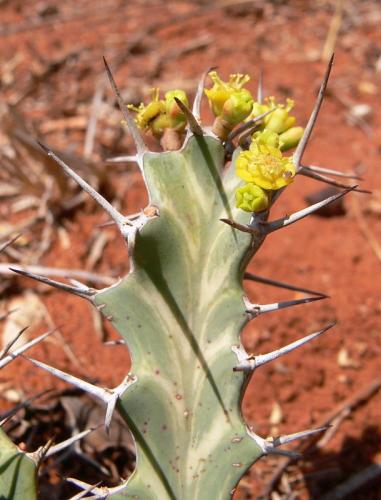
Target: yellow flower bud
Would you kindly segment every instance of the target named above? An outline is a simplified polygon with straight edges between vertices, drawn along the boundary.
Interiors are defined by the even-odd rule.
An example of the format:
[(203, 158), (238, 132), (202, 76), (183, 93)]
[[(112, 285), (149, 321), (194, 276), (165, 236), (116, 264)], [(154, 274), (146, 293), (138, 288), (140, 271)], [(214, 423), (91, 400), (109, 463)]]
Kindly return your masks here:
[(242, 121), (251, 113), (253, 104), (253, 99), (249, 91), (245, 89), (243, 89), (234, 92), (225, 102), (223, 106), (222, 111), (220, 115), (221, 119), (223, 120), (232, 127), (233, 127)]
[(293, 148), (297, 146), (299, 142), (303, 135), (304, 130), (303, 127), (293, 127), (280, 134), (279, 138), (282, 151), (286, 151)]
[(284, 121), (284, 125), (285, 131), (289, 129), (294, 126), (296, 122), (296, 118), (293, 116), (288, 116), (288, 118)]
[(267, 193), (260, 187), (252, 183), (249, 183), (244, 186), (240, 188), (238, 188), (235, 194), (236, 196), (236, 207), (248, 212), (259, 212), (264, 210), (268, 208), (269, 204), (269, 199)]
[(230, 75), (229, 81), (225, 82), (221, 80), (216, 71), (211, 71), (209, 75), (214, 84), (212, 88), (204, 91), (209, 101), (210, 106), (213, 112), (216, 117), (221, 115), (225, 102), (235, 93), (243, 89), (243, 87), (250, 79), (249, 75), (235, 74)]
[(287, 157), (283, 157), (280, 149), (266, 144), (260, 144), (253, 142), (249, 151), (245, 151), (240, 154), (236, 161), (236, 174), (241, 178), (247, 182), (254, 183), (264, 189), (271, 190), (277, 190), (291, 183), (296, 172), (291, 159)]
[(287, 110), (283, 108), (277, 108), (272, 113), (268, 115), (269, 118), (266, 124), (266, 128), (270, 130), (279, 134), (285, 131), (292, 126), (293, 126), (296, 121), (295, 117), (290, 117)]
[(185, 127), (186, 123), (186, 119), (184, 114), (179, 107), (174, 99), (175, 97), (188, 107), (189, 105), (188, 99), (186, 93), (182, 90), (174, 90), (166, 92), (165, 97), (165, 105), (166, 113), (168, 117), (169, 126), (174, 129), (178, 131), (182, 131)]
[(295, 117), (289, 115), (289, 113), (294, 106), (294, 101), (290, 99), (286, 99), (286, 104), (279, 104), (273, 96), (265, 98), (265, 104), (254, 103), (252, 112), (249, 117), (250, 120), (268, 111), (273, 110), (270, 114), (263, 118), (263, 122), (262, 129), (268, 129), (279, 134), (285, 131), (294, 125), (296, 121)]

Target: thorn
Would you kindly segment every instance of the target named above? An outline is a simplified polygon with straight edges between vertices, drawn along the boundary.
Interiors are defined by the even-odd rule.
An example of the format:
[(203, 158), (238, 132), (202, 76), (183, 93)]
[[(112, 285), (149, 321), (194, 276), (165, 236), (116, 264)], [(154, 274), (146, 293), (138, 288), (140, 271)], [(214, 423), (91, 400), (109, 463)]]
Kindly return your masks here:
[(24, 356), (24, 358), (36, 366), (48, 372), (58, 378), (96, 397), (105, 403), (108, 404), (111, 395), (112, 395), (111, 391), (102, 388), (89, 383), (85, 381), (74, 376), (29, 357)]
[(53, 441), (53, 439), (49, 439), (47, 443), (44, 445), (38, 448), (35, 452), (31, 453), (27, 453), (27, 457), (28, 456), (35, 462), (37, 470), (40, 467), (41, 463), (47, 455), (48, 452), (52, 445)]
[(203, 136), (204, 133), (201, 126), (200, 125), (190, 109), (176, 97), (174, 97), (174, 99), (181, 110), (184, 113), (191, 131), (195, 136), (199, 136), (199, 137)]
[[(73, 278), (70, 278), (69, 280), (71, 284), (72, 285), (78, 289), (78, 290), (83, 291), (86, 293), (88, 293), (89, 287), (82, 282), (77, 279)], [(97, 292), (95, 289), (95, 293)]]
[(93, 498), (100, 499), (107, 498), (108, 495), (100, 495), (102, 496), (97, 495), (94, 497), (87, 497), (88, 494), (93, 492), (95, 488), (96, 488), (103, 482), (101, 481), (98, 482), (93, 485), (89, 485), (89, 487), (69, 499), (70, 500), (79, 500), (86, 497), (87, 498)]
[(51, 456), (69, 447), (82, 439), (99, 427), (98, 425), (98, 427), (90, 428), (83, 431), (57, 444), (50, 447), (45, 454), (46, 458)]
[(103, 59), (107, 74), (112, 88), (116, 96), (118, 103), (120, 109), (127, 124), (130, 133), (134, 141), (137, 150), (139, 161), (138, 163), (141, 163), (140, 160), (145, 153), (149, 151), (147, 147), (135, 122), (135, 121), (124, 102), (115, 81), (110, 68), (104, 56)]
[(56, 331), (56, 329), (47, 332), (33, 339), (11, 353), (6, 355), (0, 359), (0, 369), (6, 366), (16, 358), (29, 349), (41, 342), (47, 337)]
[(358, 180), (362, 181), (364, 179), (360, 176), (353, 173), (347, 173), (341, 172), (336, 170), (318, 166), (312, 165), (302, 165), (300, 168), (305, 169), (319, 173), (327, 174), (335, 176), (341, 177)]
[(249, 435), (255, 442), (262, 452), (262, 456), (267, 455), (275, 455), (286, 456), (290, 458), (297, 459), (301, 458), (301, 454), (293, 451), (288, 450), (284, 450), (276, 448), (269, 440), (264, 439), (250, 430), (246, 429)]
[(294, 153), (293, 157), (293, 161), (297, 171), (299, 170), (302, 158), (303, 155), (317, 119), (320, 108), (324, 98), (325, 92), (329, 78), (333, 63), (334, 54), (332, 54), (327, 67), (323, 80), (321, 84), (316, 102), (305, 129), (302, 137)]
[[(116, 224), (115, 223), (113, 220), (109, 221), (111, 220), (100, 223), (95, 226), (97, 228), (101, 228), (108, 227)], [(133, 221), (139, 218), (140, 217), (142, 212), (140, 211), (127, 216), (127, 217), (129, 221)]]
[(123, 381), (116, 387), (112, 391), (112, 395), (108, 401), (107, 406), (104, 424), (106, 433), (108, 434), (113, 414), (118, 400), (122, 395), (137, 379), (135, 376), (127, 375)]
[(277, 287), (291, 290), (304, 293), (323, 297), (327, 297), (327, 295), (323, 293), (310, 290), (310, 289), (303, 288), (277, 281), (271, 279), (258, 276), (248, 272), (245, 272), (244, 277), (245, 280), (255, 281), (256, 282)]
[(79, 500), (82, 498), (93, 498), (100, 499), (107, 498), (108, 494), (100, 495), (95, 494), (95, 496), (89, 497), (87, 496), (88, 494), (93, 492), (101, 483), (102, 485), (102, 481), (99, 481), (99, 482), (92, 485), (90, 484), (88, 488), (75, 495), (68, 500)]
[(2, 360), (8, 353), (12, 347), (26, 330), (30, 327), (29, 326), (25, 326), (27, 327), (22, 328), (16, 335), (4, 348), (0, 353), (0, 360)]
[(36, 366), (50, 373), (56, 377), (90, 394), (99, 399), (106, 404), (105, 428), (108, 433), (115, 407), (118, 399), (132, 384), (136, 382), (137, 378), (130, 375), (126, 376), (124, 380), (118, 386), (113, 389), (106, 389), (96, 386), (70, 374), (67, 373), (36, 360), (25, 356), (24, 358)]
[(323, 296), (320, 295), (318, 296), (292, 300), (288, 301), (284, 301), (276, 303), (261, 305), (248, 303), (246, 311), (250, 315), (252, 319), (262, 314), (275, 311), (286, 308), (304, 304), (320, 300), (327, 298), (324, 294)]
[(270, 446), (275, 447), (290, 443), (297, 440), (302, 439), (320, 433), (325, 432), (331, 426), (325, 426), (319, 428), (306, 430), (296, 433), (270, 438), (266, 440)]
[(292, 214), (283, 218), (274, 221), (268, 222), (260, 222), (263, 229), (263, 233), (266, 235), (274, 231), (292, 224), (315, 212), (321, 208), (329, 204), (342, 197), (351, 191), (355, 190), (357, 186), (353, 186), (337, 194), (327, 198), (306, 208)]
[(36, 274), (20, 269), (12, 268), (8, 268), (12, 271), (23, 276), (36, 280), (48, 285), (65, 291), (89, 300), (93, 296), (98, 292), (94, 289), (90, 288), (80, 288), (62, 283), (51, 279), (41, 275)]
[(66, 478), (66, 481), (82, 489), (82, 491), (69, 500), (77, 500), (82, 498), (89, 493), (93, 493), (96, 495), (95, 498), (100, 499), (106, 499), (109, 495), (111, 489), (106, 487), (102, 488), (98, 488), (100, 482), (94, 485), (90, 485), (84, 482), (74, 478)]
[(18, 239), (21, 235), (21, 233), (18, 233), (12, 238), (8, 240), (1, 245), (0, 246), (0, 253), (4, 251), (4, 250)]
[(263, 70), (261, 69), (259, 73), (258, 83), (257, 92), (257, 102), (262, 105), (264, 93), (263, 88)]
[[(301, 175), (317, 180), (336, 187), (341, 188), (347, 189), (351, 187), (351, 186), (339, 182), (324, 175), (322, 175), (306, 168), (302, 166), (299, 170), (297, 174)], [(361, 193), (370, 194), (371, 194), (371, 191), (362, 189), (355, 188), (353, 191)]]
[(139, 163), (139, 160), (137, 156), (135, 155), (124, 155), (121, 156), (114, 157), (110, 158), (107, 158), (106, 161), (108, 163), (115, 163), (130, 162), (134, 162)]
[[(110, 478), (112, 474), (110, 472), (107, 468), (97, 461), (84, 453), (79, 446), (80, 445), (75, 444), (74, 447), (73, 451), (80, 459), (89, 464), (100, 472), (105, 476)], [(96, 497), (91, 497), (94, 498)]]
[[(92, 492), (96, 495), (96, 498), (101, 499), (105, 499), (114, 494), (116, 495), (126, 488), (126, 483), (121, 483), (120, 485), (113, 487), (102, 487), (100, 488), (92, 486)], [(74, 478), (66, 478), (66, 481), (70, 482), (70, 483), (75, 485), (83, 490), (89, 489), (90, 485), (84, 482)]]
[(201, 114), (201, 103), (204, 92), (205, 82), (207, 75), (213, 70), (217, 68), (215, 67), (211, 67), (205, 71), (204, 72), (201, 77), (198, 86), (195, 98), (193, 104), (192, 111), (193, 115), (197, 122), (200, 120)]
[(104, 423), (106, 434), (109, 434), (109, 431), (113, 415), (117, 402), (119, 395), (120, 394), (114, 394), (112, 398), (111, 397), (107, 405)]
[(238, 223), (229, 219), (223, 218), (219, 220), (227, 224), (235, 229), (251, 234), (257, 234), (261, 232), (256, 228), (253, 228), (249, 226)]
[(48, 156), (52, 157), (57, 164), (64, 170), (66, 174), (77, 182), (79, 186), (93, 198), (109, 215), (121, 229), (126, 221), (124, 217), (101, 195), (89, 184), (83, 179), (62, 160), (52, 151), (43, 144), (41, 142), (37, 141), (40, 146), (45, 152)]
[(270, 455), (274, 455), (287, 457), (296, 460), (303, 458), (303, 456), (301, 453), (289, 450), (285, 450), (271, 447), (269, 446), (266, 450), (266, 454)]
[[(116, 278), (86, 271), (78, 269), (73, 269), (57, 268), (35, 265), (21, 265), (16, 262), (12, 262), (14, 263), (0, 264), (0, 274), (9, 275), (13, 276), (13, 271), (9, 268), (12, 268), (26, 272), (33, 273), (47, 277), (55, 277), (69, 279), (75, 279), (79, 284), (79, 280), (85, 280), (107, 286), (116, 285)], [(86, 286), (81, 283), (81, 287)]]
[(282, 356), (292, 351), (313, 340), (327, 331), (335, 325), (335, 323), (332, 323), (327, 326), (319, 331), (306, 336), (277, 350), (271, 352), (266, 354), (262, 355), (251, 356), (247, 358), (246, 362), (242, 362), (232, 370), (235, 371), (240, 371), (253, 372), (257, 368), (267, 363), (277, 359)]
[(8, 411), (2, 414), (1, 416), (0, 427), (4, 425), (5, 422), (9, 420), (21, 409), (27, 408), (32, 402), (41, 397), (53, 391), (53, 389), (47, 389), (43, 391), (42, 391), (31, 397), (21, 402)]
[(7, 422), (11, 420), (15, 413), (12, 413), (12, 414), (5, 417), (0, 420), (0, 428), (2, 428)]

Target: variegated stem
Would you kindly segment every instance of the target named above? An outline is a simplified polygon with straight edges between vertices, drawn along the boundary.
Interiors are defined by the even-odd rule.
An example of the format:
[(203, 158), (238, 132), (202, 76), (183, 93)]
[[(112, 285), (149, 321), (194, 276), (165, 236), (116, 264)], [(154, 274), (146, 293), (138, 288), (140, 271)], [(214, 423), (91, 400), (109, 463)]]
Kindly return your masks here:
[(234, 208), (234, 192), (240, 181), (235, 175), (234, 166), (224, 173), (224, 151), (220, 142), (210, 137), (192, 136), (181, 151), (143, 155), (143, 166), (151, 203), (159, 208), (159, 217), (146, 224), (137, 234), (133, 256), (134, 270), (118, 284), (96, 294), (94, 300), (125, 339), (133, 360), (132, 372), (136, 380), (117, 403), (117, 407), (133, 433), (137, 448), (137, 468), (122, 493), (114, 497), (196, 500), (211, 498), (218, 500), (230, 498), (231, 492), (247, 469), (262, 454), (262, 450), (249, 434), (242, 419), (240, 405), (247, 375), (233, 371), (238, 359), (231, 349), (239, 340), (240, 332), (248, 320), (242, 283), (245, 267), (265, 238), (242, 233), (222, 223), (221, 218), (230, 217), (247, 224), (251, 216)]

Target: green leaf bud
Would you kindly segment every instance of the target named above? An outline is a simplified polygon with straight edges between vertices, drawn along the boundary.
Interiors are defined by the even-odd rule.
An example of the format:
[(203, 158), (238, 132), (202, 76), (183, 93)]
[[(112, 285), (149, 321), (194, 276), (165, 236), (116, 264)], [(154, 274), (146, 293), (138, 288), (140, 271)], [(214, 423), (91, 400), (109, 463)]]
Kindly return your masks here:
[(264, 210), (268, 208), (269, 204), (269, 199), (267, 193), (260, 187), (252, 183), (249, 183), (244, 186), (240, 188), (238, 188), (235, 194), (236, 196), (236, 207), (248, 212), (259, 212)]
[(183, 131), (186, 125), (186, 117), (177, 104), (175, 100), (175, 97), (181, 101), (184, 105), (189, 106), (188, 99), (186, 93), (182, 90), (172, 90), (165, 93), (165, 108), (168, 119), (169, 127), (173, 128), (177, 131)]
[(233, 92), (233, 94), (224, 103), (220, 117), (225, 122), (232, 128), (236, 125), (241, 122), (251, 113), (253, 105), (253, 99), (249, 91), (245, 89)]

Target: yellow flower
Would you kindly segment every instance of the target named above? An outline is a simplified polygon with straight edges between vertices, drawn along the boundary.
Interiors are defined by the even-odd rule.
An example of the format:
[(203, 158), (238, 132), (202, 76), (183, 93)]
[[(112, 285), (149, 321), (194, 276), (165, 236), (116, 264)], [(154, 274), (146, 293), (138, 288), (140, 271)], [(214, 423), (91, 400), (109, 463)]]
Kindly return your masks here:
[[(235, 74), (230, 75), (229, 81), (225, 82), (221, 80), (216, 71), (211, 71), (209, 75), (215, 85), (210, 89), (205, 89), (205, 93), (209, 101), (212, 110), (215, 116), (220, 116), (223, 110), (224, 105), (227, 100), (235, 94), (239, 93), (243, 88), (243, 87), (250, 79), (249, 75)], [(249, 113), (251, 112), (251, 108)]]
[(137, 107), (128, 104), (128, 108), (131, 109), (137, 113), (135, 120), (139, 128), (143, 130), (152, 130), (156, 135), (160, 129), (161, 131), (162, 126), (158, 127), (158, 124), (154, 124), (155, 120), (160, 117), (163, 122), (161, 115), (165, 114), (165, 104), (163, 100), (159, 100), (159, 89), (154, 87), (151, 91), (151, 101), (146, 106), (142, 103)]
[(254, 184), (268, 190), (277, 190), (291, 183), (295, 174), (295, 168), (291, 159), (282, 155), (280, 149), (266, 144), (260, 144), (253, 142), (250, 147), (250, 150), (242, 152), (238, 157), (236, 163), (236, 174), (245, 181)]
[(268, 208), (269, 204), (269, 199), (267, 193), (260, 187), (252, 183), (249, 183), (244, 186), (240, 188), (238, 188), (235, 194), (236, 196), (236, 207), (248, 212), (259, 212), (264, 210)]

